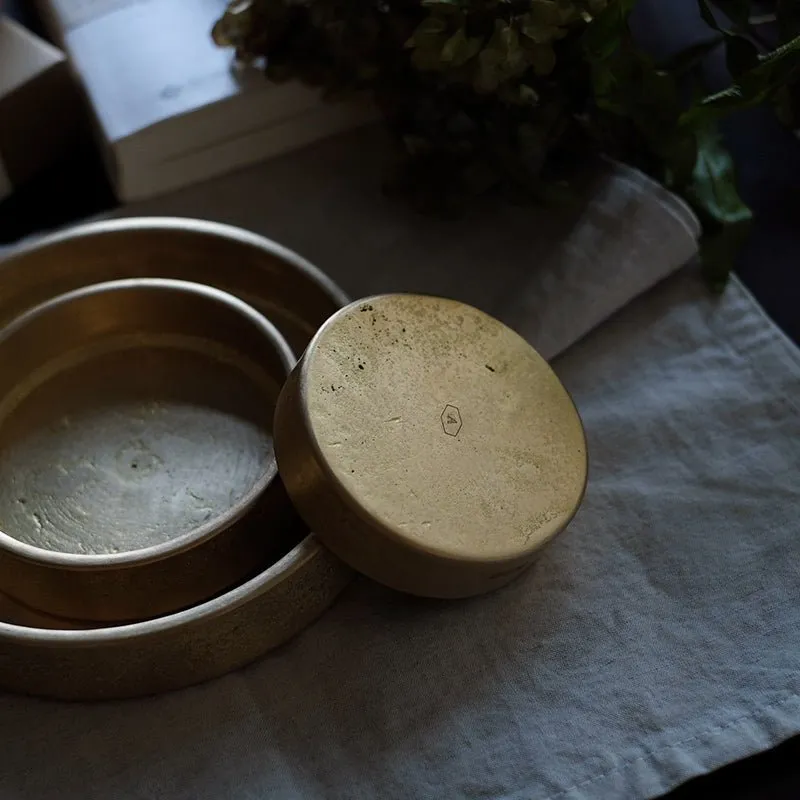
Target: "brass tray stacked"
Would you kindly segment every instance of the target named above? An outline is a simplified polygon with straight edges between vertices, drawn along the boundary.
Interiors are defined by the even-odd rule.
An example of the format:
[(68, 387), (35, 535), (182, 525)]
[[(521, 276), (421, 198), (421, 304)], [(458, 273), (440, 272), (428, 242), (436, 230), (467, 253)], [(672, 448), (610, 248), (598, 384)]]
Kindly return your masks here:
[[(351, 577), (352, 571), (309, 535), (285, 493), (270, 451), (262, 447), (246, 466), (249, 437), (268, 434), (277, 393), (295, 359), (322, 323), (346, 301), (341, 291), (308, 262), (272, 242), (232, 227), (191, 219), (137, 219), (92, 224), (44, 239), (0, 262), (0, 345), (5, 369), (1, 387), (7, 414), (0, 414), (0, 445), (4, 454), (0, 490), (0, 517), (21, 529), (32, 520), (28, 543), (0, 533), (0, 583), (16, 597), (0, 596), (0, 685), (16, 691), (70, 699), (117, 698), (164, 691), (206, 680), (248, 662), (290, 637), (324, 611)], [(138, 536), (136, 522), (187, 515), (179, 495), (185, 476), (171, 474), (147, 432), (160, 427), (173, 439), (165, 447), (184, 448), (197, 460), (196, 431), (216, 433), (219, 445), (204, 464), (205, 483), (226, 489), (239, 472), (250, 475), (242, 492), (216, 506), (200, 496), (195, 527), (174, 538)], [(125, 489), (136, 513), (127, 536), (96, 553), (86, 543), (103, 540), (103, 496), (87, 494), (88, 466), (64, 461), (64, 452), (76, 442), (121, 440), (127, 444), (111, 454), (93, 452), (92, 470), (129, 471), (133, 487), (148, 486), (145, 472), (159, 472), (159, 500), (179, 507), (154, 510)], [(132, 428), (130, 407), (123, 419), (79, 419), (87, 398), (146, 396), (153, 388), (128, 379), (144, 362), (147, 380), (159, 375), (158, 391), (177, 395), (188, 418), (149, 419), (155, 412), (140, 403)], [(131, 350), (96, 352), (81, 366), (26, 390), (19, 413), (9, 399), (37, 366), (112, 339)], [(252, 357), (239, 371), (228, 360), (185, 346), (187, 341), (212, 343)], [(50, 530), (65, 536), (49, 553), (33, 545)], [(183, 344), (148, 349), (149, 335), (171, 338)], [(50, 431), (42, 443), (18, 431)], [(225, 428), (226, 420), (245, 421), (236, 429)], [(269, 365), (263, 374), (251, 375), (254, 366)], [(113, 518), (109, 526), (119, 533), (121, 520)], [(181, 293), (179, 305), (169, 294)]]
[(451, 299), (409, 294), (383, 294), (345, 305), (342, 293), (309, 263), (269, 241), (230, 227), (191, 220), (139, 219), (85, 226), (20, 251), (0, 265), (0, 518), (0, 588), (10, 596), (0, 601), (0, 686), (62, 698), (97, 699), (158, 692), (205, 680), (244, 664), (286, 640), (322, 613), (357, 571), (400, 592), (452, 600), (492, 591), (517, 578), (577, 513), (587, 482), (585, 432), (571, 398), (545, 360), (518, 334), (484, 312)]

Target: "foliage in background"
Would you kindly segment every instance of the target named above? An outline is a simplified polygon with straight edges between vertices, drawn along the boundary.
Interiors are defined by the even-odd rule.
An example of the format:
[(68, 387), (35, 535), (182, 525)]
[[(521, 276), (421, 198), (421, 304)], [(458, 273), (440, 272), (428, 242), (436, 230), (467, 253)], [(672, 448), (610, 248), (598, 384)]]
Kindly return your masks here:
[[(788, 92), (800, 72), (800, 17), (797, 0), (779, 1), (782, 44), (767, 52), (752, 35), (750, 0), (698, 0), (710, 37), (663, 63), (656, 63), (635, 43), (628, 20), (636, 0), (234, 0), (214, 29), (215, 40), (248, 61), (265, 55), (267, 76), (274, 81), (297, 79), (322, 89), (326, 98), (366, 98), (377, 105), (399, 145), (401, 156), (387, 187), (407, 194), (418, 207), (428, 211), (458, 213), (471, 196), (493, 191), (515, 201), (556, 200), (565, 195), (566, 178), (576, 164), (598, 152), (635, 164), (686, 198), (705, 225), (702, 253), (707, 277), (716, 286), (723, 286), (751, 217), (737, 192), (732, 161), (718, 136), (718, 122), (731, 112), (773, 102), (789, 114)], [(722, 92), (706, 94), (698, 65), (716, 48), (724, 48), (733, 84)]]

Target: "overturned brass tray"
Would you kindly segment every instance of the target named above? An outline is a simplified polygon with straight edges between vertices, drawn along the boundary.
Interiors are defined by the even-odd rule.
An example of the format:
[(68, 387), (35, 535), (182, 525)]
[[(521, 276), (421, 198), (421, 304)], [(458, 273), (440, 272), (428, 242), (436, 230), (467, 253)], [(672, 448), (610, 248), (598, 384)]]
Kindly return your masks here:
[[(210, 679), (248, 662), (294, 635), (326, 609), (352, 576), (352, 571), (307, 534), (284, 496), (275, 496), (265, 513), (286, 515), (282, 545), (255, 577), (236, 588), (191, 609), (143, 622), (90, 629), (28, 610), (7, 598), (0, 598), (0, 685), (16, 691), (70, 699), (119, 698), (164, 691)], [(49, 237), (18, 251), (0, 263), (0, 327), (50, 298), (94, 283), (136, 277), (162, 277), (208, 284), (242, 298), (268, 317), (299, 354), (321, 324), (347, 300), (340, 290), (307, 261), (264, 238), (229, 226), (195, 220), (140, 218), (91, 224)]]

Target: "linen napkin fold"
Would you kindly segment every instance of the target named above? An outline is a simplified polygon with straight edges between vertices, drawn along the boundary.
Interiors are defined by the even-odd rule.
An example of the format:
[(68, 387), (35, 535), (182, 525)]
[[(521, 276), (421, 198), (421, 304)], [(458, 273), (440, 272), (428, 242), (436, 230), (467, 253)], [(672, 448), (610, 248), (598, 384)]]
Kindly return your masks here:
[(451, 297), (475, 305), (512, 325), (547, 358), (553, 358), (636, 297), (695, 256), (700, 225), (687, 206), (642, 173), (621, 165), (606, 163), (585, 181), (575, 205), (545, 209), (494, 204), (474, 210), (460, 221), (443, 221), (424, 217), (381, 195), (380, 178), (386, 155), (386, 143), (379, 129), (365, 128), (261, 165), (160, 198), (128, 206), (114, 215), (167, 215), (197, 217), (234, 224), (262, 234), (300, 253), (325, 271), (353, 298), (389, 291), (418, 292)]

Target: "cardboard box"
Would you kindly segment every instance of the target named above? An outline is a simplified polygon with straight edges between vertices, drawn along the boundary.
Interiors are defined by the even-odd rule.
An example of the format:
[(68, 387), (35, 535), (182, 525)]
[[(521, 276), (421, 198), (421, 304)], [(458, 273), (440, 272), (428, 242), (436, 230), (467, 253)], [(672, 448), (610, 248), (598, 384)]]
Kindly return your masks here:
[(0, 199), (50, 165), (63, 154), (74, 139), (80, 114), (79, 94), (63, 53), (7, 17), (0, 16)]

